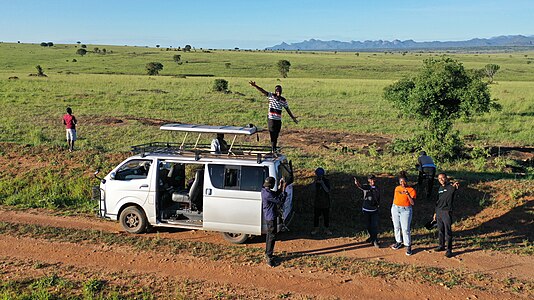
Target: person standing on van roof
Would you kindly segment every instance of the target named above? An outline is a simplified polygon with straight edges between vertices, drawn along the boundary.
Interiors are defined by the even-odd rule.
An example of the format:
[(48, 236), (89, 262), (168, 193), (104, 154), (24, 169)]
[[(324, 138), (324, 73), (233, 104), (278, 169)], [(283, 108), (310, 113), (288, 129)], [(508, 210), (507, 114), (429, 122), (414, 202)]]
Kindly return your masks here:
[(313, 235), (317, 234), (319, 227), (319, 219), (322, 214), (323, 218), (323, 222), (325, 229), (325, 233), (328, 235), (332, 235), (332, 233), (329, 229), (329, 220), (330, 206), (331, 202), (330, 199), (330, 195), (331, 187), (330, 182), (325, 176), (325, 170), (320, 167), (315, 170), (316, 177), (314, 181), (315, 192), (314, 203), (314, 228), (311, 234)]
[(365, 220), (367, 227), (368, 232), (370, 236), (366, 241), (371, 243), (377, 248), (379, 248), (378, 237), (379, 213), (378, 209), (380, 204), (380, 192), (376, 184), (376, 179), (375, 175), (368, 175), (368, 184), (361, 185), (354, 176), (354, 182), (357, 188), (363, 191), (363, 196), (362, 209)]
[(273, 268), (275, 265), (273, 253), (275, 244), (275, 240), (277, 231), (278, 205), (283, 203), (285, 199), (285, 182), (283, 178), (281, 178), (277, 191), (273, 191), (276, 181), (274, 177), (267, 177), (264, 182), (261, 192), (263, 215), (267, 224), (266, 247), (265, 256), (266, 254), (266, 263)]
[(74, 143), (77, 139), (76, 128), (77, 121), (75, 117), (72, 113), (72, 109), (69, 107), (67, 107), (66, 112), (68, 113), (63, 116), (63, 124), (65, 125), (66, 129), (66, 136), (68, 144), (69, 150), (71, 153), (74, 149)]
[(424, 177), (428, 178), (427, 179), (427, 200), (430, 198), (434, 182), (434, 177), (436, 173), (436, 166), (433, 160), (425, 151), (421, 151), (418, 160), (417, 167), (419, 172), (418, 181), (418, 190), (422, 186)]
[(453, 256), (452, 251), (452, 231), (451, 227), (452, 223), (452, 219), (453, 201), (455, 193), (459, 186), (459, 182), (450, 183), (445, 173), (440, 173), (438, 176), (438, 180), (440, 184), (436, 205), (436, 208), (434, 216), (434, 220), (437, 221), (438, 231), (438, 237), (439, 245), (436, 249), (436, 251), (446, 251), (445, 257), (449, 258)]
[(249, 84), (254, 87), (264, 95), (268, 97), (269, 102), (268, 123), (268, 128), (269, 128), (272, 151), (274, 153), (276, 152), (277, 142), (279, 134), (281, 129), (282, 123), (282, 108), (285, 108), (288, 113), (294, 122), (297, 124), (298, 122), (297, 118), (294, 116), (289, 108), (287, 101), (282, 95), (282, 88), (279, 84), (275, 88), (275, 92), (271, 93), (256, 85), (255, 81), (250, 81)]

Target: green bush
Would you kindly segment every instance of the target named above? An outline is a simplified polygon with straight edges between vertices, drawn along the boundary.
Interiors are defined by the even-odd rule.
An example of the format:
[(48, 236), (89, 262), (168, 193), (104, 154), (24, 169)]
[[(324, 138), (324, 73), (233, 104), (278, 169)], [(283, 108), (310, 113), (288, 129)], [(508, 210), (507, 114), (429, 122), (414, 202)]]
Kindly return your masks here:
[(228, 90), (228, 81), (224, 79), (216, 79), (214, 80), (213, 89), (214, 91), (223, 92), (227, 92)]

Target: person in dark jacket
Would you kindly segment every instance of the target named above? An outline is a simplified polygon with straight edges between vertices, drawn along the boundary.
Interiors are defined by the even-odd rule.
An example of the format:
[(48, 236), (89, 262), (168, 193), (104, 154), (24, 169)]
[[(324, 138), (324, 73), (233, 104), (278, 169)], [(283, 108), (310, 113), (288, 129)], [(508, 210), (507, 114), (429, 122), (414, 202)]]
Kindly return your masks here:
[(376, 179), (375, 175), (368, 175), (368, 184), (363, 185), (362, 186), (354, 176), (354, 182), (357, 188), (363, 191), (363, 195), (362, 208), (363, 213), (367, 227), (368, 232), (370, 236), (366, 241), (371, 243), (377, 248), (379, 248), (378, 237), (379, 212), (380, 198), (380, 192), (376, 184)]
[(314, 201), (314, 228), (311, 234), (313, 235), (317, 234), (319, 227), (319, 219), (321, 215), (323, 218), (323, 222), (325, 229), (325, 233), (328, 235), (332, 235), (332, 233), (329, 229), (329, 221), (330, 203), (331, 205), (330, 196), (330, 192), (331, 188), (329, 180), (325, 176), (325, 170), (320, 167), (315, 170), (316, 177), (314, 181), (315, 192)]
[[(459, 182), (450, 183), (445, 173), (440, 173), (438, 176), (438, 181), (440, 184), (436, 205), (436, 210), (434, 216), (434, 220), (437, 221), (439, 246), (436, 249), (436, 251), (446, 251), (445, 257), (453, 257), (452, 250), (452, 219), (453, 201), (455, 193), (459, 186)], [(446, 247), (444, 246), (446, 241)]]
[(265, 179), (261, 192), (263, 215), (267, 224), (266, 247), (265, 256), (266, 254), (266, 263), (273, 268), (275, 265), (273, 254), (277, 229), (278, 205), (283, 204), (285, 197), (285, 182), (283, 178), (281, 178), (277, 191), (273, 191), (276, 181), (272, 176)]

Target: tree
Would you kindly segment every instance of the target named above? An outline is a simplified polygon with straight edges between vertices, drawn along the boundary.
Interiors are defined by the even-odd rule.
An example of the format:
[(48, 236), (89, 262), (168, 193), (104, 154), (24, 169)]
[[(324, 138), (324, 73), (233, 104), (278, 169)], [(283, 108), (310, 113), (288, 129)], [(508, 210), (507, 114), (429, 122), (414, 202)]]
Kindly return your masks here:
[(280, 73), (283, 78), (286, 78), (289, 71), (291, 65), (289, 61), (285, 60), (279, 60), (277, 64), (278, 69)]
[(190, 52), (192, 48), (191, 45), (186, 45), (185, 47), (184, 45), (183, 51), (186, 52)]
[(101, 50), (97, 47), (94, 47), (93, 52), (95, 53), (99, 53), (100, 51)]
[(156, 48), (160, 48), (160, 45), (158, 44), (157, 43)]
[(151, 62), (146, 65), (147, 74), (150, 75), (158, 75), (159, 73), (163, 68), (163, 64), (162, 64), (158, 62)]
[(83, 45), (82, 43), (81, 48), (87, 48), (87, 47), (84, 43)]
[(107, 51), (104, 47), (102, 50), (102, 54), (105, 55)]
[(79, 41), (75, 42), (79, 45), (81, 44), (81, 41)]
[(44, 73), (44, 72), (41, 66), (39, 65), (37, 65), (36, 68), (37, 72), (37, 76), (44, 77), (48, 76)]
[(48, 43), (44, 42), (42, 42), (41, 41), (40, 46), (44, 47), (48, 47)]
[(500, 68), (500, 66), (495, 64), (487, 64), (484, 69), (484, 71), (489, 80), (490, 85), (493, 81), (493, 78), (496, 73)]
[(405, 115), (423, 121), (425, 132), (410, 141), (399, 141), (405, 144), (413, 146), (409, 150), (415, 151), (425, 149), (439, 160), (445, 160), (457, 157), (461, 153), (462, 144), (458, 131), (452, 131), (454, 123), (459, 118), (467, 118), (488, 112), (492, 109), (498, 109), (502, 108), (491, 96), (487, 83), (483, 82), (476, 72), (467, 72), (461, 63), (451, 58), (442, 57), (438, 59), (432, 58), (424, 60), (422, 69), (414, 77), (402, 79), (386, 87), (384, 91), (384, 98), (389, 101)]
[(181, 55), (177, 54), (173, 56), (173, 61), (177, 63), (180, 63), (181, 59)]
[(76, 53), (77, 54), (81, 56), (83, 56), (87, 54), (87, 50), (86, 50), (82, 48), (81, 48), (77, 50)]
[(54, 46), (54, 43), (53, 42), (49, 42), (48, 41), (47, 46), (50, 47)]

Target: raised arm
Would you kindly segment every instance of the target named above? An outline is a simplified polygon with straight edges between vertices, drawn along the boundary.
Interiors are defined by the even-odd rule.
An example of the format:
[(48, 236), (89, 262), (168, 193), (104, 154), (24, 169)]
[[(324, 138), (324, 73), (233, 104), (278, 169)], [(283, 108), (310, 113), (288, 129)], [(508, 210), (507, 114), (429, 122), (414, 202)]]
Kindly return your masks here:
[(263, 94), (263, 95), (268, 96), (269, 93), (265, 90), (259, 86), (257, 85), (256, 85), (255, 81), (250, 81), (249, 84), (253, 87), (254, 87)]

